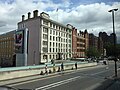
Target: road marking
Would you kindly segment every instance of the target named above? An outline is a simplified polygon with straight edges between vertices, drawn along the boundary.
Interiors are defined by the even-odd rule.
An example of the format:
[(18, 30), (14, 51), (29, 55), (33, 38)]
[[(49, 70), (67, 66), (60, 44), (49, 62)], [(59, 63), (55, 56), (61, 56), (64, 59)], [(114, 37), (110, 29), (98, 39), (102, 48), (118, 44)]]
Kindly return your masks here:
[[(63, 75), (61, 72), (59, 73), (54, 76), (53, 76), (42, 78), (37, 79), (29, 81), (21, 82), (16, 83), (11, 85), (12, 84), (8, 84), (8, 86), (15, 86), (24, 84), (33, 82), (41, 80), (43, 80), (56, 77)], [(70, 73), (69, 72), (64, 74), (65, 75), (67, 75), (72, 74), (77, 72), (75, 71)]]
[[(45, 80), (45, 79), (54, 78), (55, 77), (61, 76), (61, 74), (57, 73), (55, 75), (52, 76), (52, 75), (50, 77), (45, 77), (45, 78), (38, 78), (30, 81), (25, 81), (25, 82), (18, 82), (14, 84), (6, 84), (10, 86), (17, 86), (17, 85), (22, 85), (22, 84), (31, 83), (31, 82), (39, 81), (39, 80)], [(67, 73), (65, 73), (64, 75), (69, 75), (69, 74), (73, 74), (74, 73), (80, 72), (84, 70), (89, 70), (89, 69), (92, 69), (96, 67), (84, 68), (83, 69), (79, 69), (74, 71), (74, 70), (69, 71), (71, 72), (67, 71)], [(96, 68), (100, 68), (98, 66)], [(94, 73), (97, 74), (97, 73)], [(104, 67), (104, 66), (103, 66)], [(72, 71), (72, 72), (71, 71)], [(99, 73), (98, 74), (99, 74)], [(48, 76), (49, 76), (49, 75)]]
[(111, 71), (111, 68), (110, 70), (106, 70), (99, 72), (92, 74), (90, 75), (95, 75), (103, 73), (109, 71)]
[[(22, 82), (18, 82), (14, 84), (6, 84), (10, 86), (15, 86), (24, 84), (33, 82), (41, 80), (43, 80), (56, 77), (61, 76), (63, 74), (59, 74), (62, 72), (58, 73), (54, 73), (56, 74), (52, 76), (52, 75), (49, 77), (46, 76), (45, 78), (43, 75), (43, 78), (39, 78), (29, 81)], [(76, 70), (66, 71), (64, 75), (74, 74), (75, 73), (80, 72), (84, 70), (88, 70), (96, 67), (91, 67), (89, 68), (85, 68)], [(72, 71), (72, 72), (71, 73), (71, 71)], [(48, 74), (48, 76), (49, 76), (49, 75)]]
[(97, 83), (83, 90), (92, 90), (96, 89), (97, 86), (98, 88), (101, 84), (102, 83)]
[(116, 69), (119, 70), (120, 70), (120, 68)]
[(71, 78), (61, 81), (50, 84), (34, 89), (37, 90), (45, 90), (55, 87), (68, 83), (74, 81), (82, 76), (76, 76), (78, 77)]

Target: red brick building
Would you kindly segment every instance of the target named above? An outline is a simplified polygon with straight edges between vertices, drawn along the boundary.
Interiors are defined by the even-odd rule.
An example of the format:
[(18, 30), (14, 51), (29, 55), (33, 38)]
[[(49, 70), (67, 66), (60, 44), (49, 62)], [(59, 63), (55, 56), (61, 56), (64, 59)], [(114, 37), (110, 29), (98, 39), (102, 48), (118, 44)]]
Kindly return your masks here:
[(74, 28), (73, 27), (72, 34), (72, 46), (73, 58), (81, 58), (87, 56), (85, 54), (85, 50), (88, 48), (89, 44), (89, 36), (87, 35), (89, 35), (86, 29), (84, 32), (80, 31), (78, 33), (78, 30)]

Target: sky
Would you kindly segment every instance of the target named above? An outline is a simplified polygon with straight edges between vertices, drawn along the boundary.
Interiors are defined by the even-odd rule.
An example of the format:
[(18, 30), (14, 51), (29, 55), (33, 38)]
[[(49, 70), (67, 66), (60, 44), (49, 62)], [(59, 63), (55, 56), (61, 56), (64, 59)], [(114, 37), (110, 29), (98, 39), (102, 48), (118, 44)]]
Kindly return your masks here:
[(89, 33), (93, 33), (97, 36), (99, 32), (106, 32), (109, 34), (113, 32), (112, 25), (112, 13), (108, 12), (108, 10), (116, 8), (118, 8), (118, 11), (115, 12), (115, 29), (117, 36), (117, 40), (119, 44), (120, 42), (120, 0), (0, 0), (0, 34), (11, 31), (17, 29), (17, 23), (21, 21), (21, 17), (24, 13), (27, 19), (27, 13), (30, 12), (32, 13), (35, 9), (39, 10), (39, 13), (44, 12), (48, 13), (49, 14), (51, 19), (59, 22), (63, 24), (67, 25), (68, 23), (72, 25), (77, 29), (83, 31), (86, 29), (87, 29)]

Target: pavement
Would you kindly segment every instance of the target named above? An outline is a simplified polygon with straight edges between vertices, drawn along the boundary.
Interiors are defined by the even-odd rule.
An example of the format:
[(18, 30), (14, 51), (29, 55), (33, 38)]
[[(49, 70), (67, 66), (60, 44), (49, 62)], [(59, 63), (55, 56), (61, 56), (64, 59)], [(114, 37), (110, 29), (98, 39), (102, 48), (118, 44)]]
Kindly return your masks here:
[[(106, 78), (106, 79), (102, 84), (101, 82), (101, 86), (100, 84), (97, 88), (91, 89), (88, 90), (120, 90), (120, 68), (119, 68), (118, 72), (118, 76), (116, 79), (114, 76)], [(9, 85), (10, 83), (13, 84), (19, 82), (28, 81), (41, 78), (45, 78), (50, 76), (54, 76), (59, 74), (59, 71), (58, 73), (54, 73), (47, 75), (38, 75), (31, 77), (33, 78), (30, 77), (20, 78), (13, 80), (9, 80), (0, 82), (0, 85)], [(68, 70), (66, 71), (64, 72), (66, 73), (68, 73), (74, 70)], [(95, 66), (97, 67), (104, 66), (102, 65), (98, 65), (100, 66)], [(91, 66), (90, 68), (92, 68)]]
[[(98, 87), (94, 89), (94, 90), (120, 90), (120, 67), (118, 69), (117, 77), (115, 77), (114, 75), (110, 77), (106, 78), (106, 81), (103, 82), (103, 83), (101, 83), (101, 85), (98, 86)], [(92, 89), (93, 90), (93, 89)]]
[(120, 73), (119, 71), (118, 76), (117, 78), (114, 78), (114, 82), (105, 90), (120, 90)]

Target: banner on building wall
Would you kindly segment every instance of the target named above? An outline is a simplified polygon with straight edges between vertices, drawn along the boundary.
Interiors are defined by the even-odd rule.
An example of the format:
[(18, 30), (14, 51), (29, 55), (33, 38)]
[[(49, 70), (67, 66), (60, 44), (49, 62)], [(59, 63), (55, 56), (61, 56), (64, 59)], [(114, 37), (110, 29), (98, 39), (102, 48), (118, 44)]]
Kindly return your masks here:
[(15, 38), (15, 52), (18, 53), (23, 53), (24, 51), (24, 30), (18, 30), (20, 31), (16, 31)]

